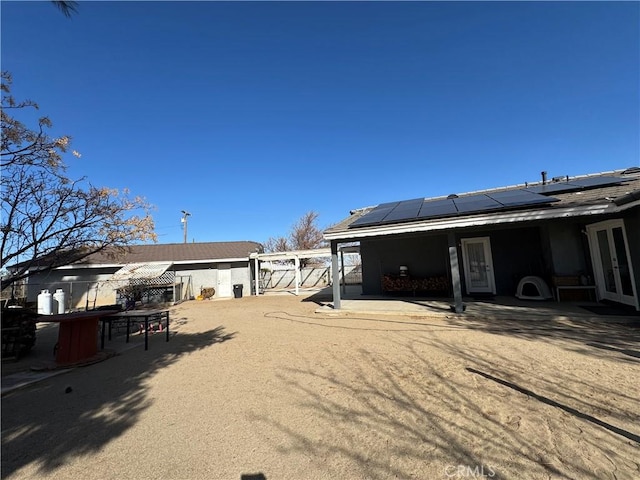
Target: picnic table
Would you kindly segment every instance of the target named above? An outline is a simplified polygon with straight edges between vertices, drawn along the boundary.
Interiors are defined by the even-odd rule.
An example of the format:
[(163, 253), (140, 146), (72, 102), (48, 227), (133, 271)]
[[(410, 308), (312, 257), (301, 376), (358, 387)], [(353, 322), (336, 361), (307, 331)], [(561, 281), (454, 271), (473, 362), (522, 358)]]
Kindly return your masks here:
[(169, 340), (169, 310), (161, 309), (155, 310), (134, 310), (118, 312), (113, 312), (102, 318), (101, 344), (101, 348), (104, 348), (105, 336), (105, 331), (108, 325), (108, 339), (111, 340), (112, 336), (112, 327), (113, 323), (122, 322), (126, 321), (126, 342), (129, 343), (130, 330), (132, 323), (143, 322), (145, 339), (145, 350), (148, 350), (148, 335), (150, 326), (155, 322), (164, 330), (167, 343)]

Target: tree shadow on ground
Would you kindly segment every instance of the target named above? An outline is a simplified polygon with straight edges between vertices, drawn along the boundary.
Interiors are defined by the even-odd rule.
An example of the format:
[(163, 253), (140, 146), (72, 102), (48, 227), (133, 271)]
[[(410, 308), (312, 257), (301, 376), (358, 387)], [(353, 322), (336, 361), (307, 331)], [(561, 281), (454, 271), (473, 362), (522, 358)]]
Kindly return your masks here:
[[(532, 397), (511, 388), (499, 388), (495, 381), (486, 381), (467, 366), (479, 368), (515, 360), (497, 355), (484, 359), (473, 354), (475, 346), (458, 345), (453, 335), (446, 340), (434, 339), (430, 333), (419, 334), (399, 331), (392, 354), (381, 353), (373, 349), (333, 353), (334, 359), (322, 364), (339, 366), (326, 368), (318, 364), (284, 370), (280, 375), (282, 385), (296, 405), (322, 426), (322, 432), (311, 435), (267, 414), (253, 418), (287, 434), (291, 443), (280, 447), (283, 453), (296, 453), (317, 459), (342, 458), (331, 465), (347, 462), (357, 465), (363, 478), (446, 478), (460, 466), (476, 472), (483, 470), (493, 478), (623, 478), (638, 467), (634, 459), (638, 448), (613, 429), (606, 429), (557, 408), (557, 404), (532, 402)], [(530, 358), (516, 358), (517, 369), (526, 372), (528, 380), (550, 399), (563, 389), (564, 376), (546, 378), (547, 372), (539, 374), (529, 368)], [(607, 464), (607, 451), (618, 463), (607, 472), (600, 470), (568, 447), (588, 449), (597, 465)], [(621, 393), (604, 387), (595, 394), (603, 398)], [(616, 470), (618, 477), (609, 475)]]
[[(623, 362), (640, 362), (640, 326), (637, 322), (625, 320), (613, 321), (572, 318), (560, 319), (538, 319), (534, 320), (469, 318), (461, 317), (449, 317), (443, 320), (450, 326), (463, 326), (469, 329), (496, 335), (500, 335), (527, 340), (544, 340), (562, 344), (563, 348), (593, 356), (599, 356), (599, 350), (590, 347), (599, 347), (604, 354), (605, 350), (619, 352), (617, 358)], [(610, 359), (609, 354), (604, 355)]]
[(104, 446), (133, 427), (146, 409), (154, 402), (148, 395), (148, 380), (159, 371), (191, 353), (231, 339), (236, 333), (227, 333), (222, 325), (209, 331), (195, 334), (181, 333), (172, 337), (170, 342), (153, 342), (148, 351), (137, 348), (99, 363), (75, 369), (64, 375), (56, 376), (29, 387), (4, 396), (2, 400), (2, 478), (6, 478), (27, 465), (35, 464), (41, 473), (50, 473), (76, 457), (101, 451)]

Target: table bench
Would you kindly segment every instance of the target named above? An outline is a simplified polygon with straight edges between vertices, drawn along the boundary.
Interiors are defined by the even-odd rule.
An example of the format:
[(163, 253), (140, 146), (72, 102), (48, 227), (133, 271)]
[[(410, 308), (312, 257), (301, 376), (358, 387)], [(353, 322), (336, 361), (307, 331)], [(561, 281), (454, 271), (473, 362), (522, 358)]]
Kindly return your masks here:
[(561, 291), (565, 290), (572, 291), (588, 291), (591, 299), (591, 292), (593, 292), (596, 302), (600, 301), (597, 287), (589, 282), (587, 278), (581, 275), (557, 275), (552, 277), (552, 283), (556, 293), (555, 297), (557, 302), (561, 302)]
[(595, 300), (597, 303), (599, 300), (598, 291), (596, 285), (559, 285), (555, 287), (556, 289), (556, 298), (557, 302), (561, 302), (560, 292), (563, 290), (578, 290), (578, 291), (582, 290), (593, 291)]
[(112, 327), (113, 323), (122, 322), (126, 321), (126, 341), (128, 344), (130, 333), (131, 325), (133, 321), (144, 321), (145, 346), (145, 350), (148, 350), (148, 335), (150, 324), (157, 322), (161, 327), (164, 320), (164, 330), (167, 343), (169, 340), (169, 310), (130, 310), (111, 314), (102, 318), (101, 344), (101, 348), (104, 348), (105, 335), (105, 331), (108, 327), (108, 339), (111, 340), (112, 336)]

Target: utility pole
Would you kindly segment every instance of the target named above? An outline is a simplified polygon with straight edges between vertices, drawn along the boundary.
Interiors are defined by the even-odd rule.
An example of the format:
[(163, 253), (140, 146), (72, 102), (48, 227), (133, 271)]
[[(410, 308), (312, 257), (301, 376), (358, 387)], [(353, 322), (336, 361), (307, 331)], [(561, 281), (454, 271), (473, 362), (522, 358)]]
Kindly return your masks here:
[(184, 242), (186, 245), (187, 241), (187, 219), (191, 214), (188, 212), (184, 210), (182, 210), (183, 218), (182, 216), (181, 221), (184, 225)]

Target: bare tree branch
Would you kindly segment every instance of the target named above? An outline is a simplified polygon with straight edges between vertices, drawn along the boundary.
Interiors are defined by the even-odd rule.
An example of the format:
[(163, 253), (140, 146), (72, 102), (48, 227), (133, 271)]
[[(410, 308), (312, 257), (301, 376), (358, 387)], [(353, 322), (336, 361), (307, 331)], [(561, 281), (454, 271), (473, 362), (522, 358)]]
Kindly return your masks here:
[(75, 13), (77, 13), (78, 7), (78, 1), (59, 1), (53, 0), (52, 2), (63, 14), (65, 16), (69, 18)]
[(9, 93), (12, 76), (2, 72), (2, 122), (3, 136), (0, 153), (3, 172), (0, 182), (2, 187), (0, 256), (3, 270), (2, 289), (28, 276), (36, 269), (40, 271), (63, 266), (97, 252), (121, 249), (140, 241), (155, 241), (154, 225), (150, 212), (151, 206), (142, 198), (130, 196), (128, 191), (120, 192), (114, 189), (93, 187), (85, 178), (73, 180), (66, 177), (63, 155), (70, 147), (70, 137), (50, 138), (44, 130), (52, 125), (46, 117), (39, 120), (37, 129), (33, 131), (7, 114), (5, 107), (19, 105), (32, 108), (32, 102), (15, 103)]

